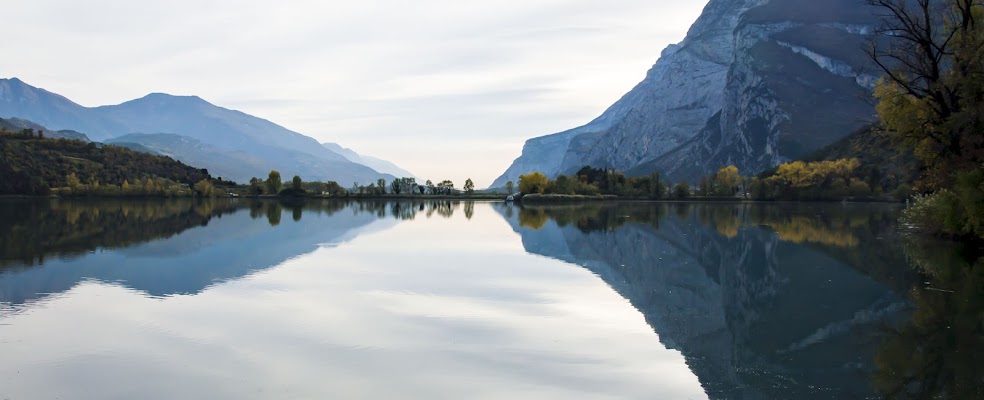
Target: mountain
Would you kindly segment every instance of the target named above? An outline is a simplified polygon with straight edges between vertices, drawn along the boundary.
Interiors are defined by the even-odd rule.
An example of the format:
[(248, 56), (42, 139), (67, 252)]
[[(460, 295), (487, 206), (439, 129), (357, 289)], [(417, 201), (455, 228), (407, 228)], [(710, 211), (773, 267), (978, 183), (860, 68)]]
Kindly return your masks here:
[(84, 134), (73, 130), (67, 130), (53, 131), (41, 125), (34, 122), (18, 118), (12, 118), (6, 119), (0, 118), (0, 128), (9, 130), (13, 132), (20, 131), (24, 129), (30, 129), (34, 131), (43, 133), (45, 137), (59, 139), (65, 139), (80, 140), (86, 142), (90, 141), (88, 137)]
[(804, 0), (711, 0), (682, 42), (665, 49), (644, 80), (593, 121), (579, 128), (526, 141), (522, 154), (491, 186), (500, 187), (524, 173), (539, 171), (548, 175), (569, 174), (585, 165), (626, 171), (635, 176), (659, 170), (673, 179), (694, 179), (729, 163), (750, 174), (809, 153), (834, 142), (874, 120), (873, 106), (867, 100), (876, 78), (863, 50), (877, 19), (864, 2), (853, 0), (812, 1)]
[[(148, 134), (165, 133), (179, 135), (197, 140), (221, 153), (247, 154), (259, 161), (242, 165), (226, 164), (218, 158), (199, 165), (212, 170), (232, 171), (225, 178), (246, 182), (252, 176), (265, 177), (271, 169), (277, 169), (285, 176), (299, 175), (306, 180), (332, 180), (345, 184), (374, 181), (379, 178), (392, 178), (326, 149), (315, 140), (266, 120), (237, 111), (216, 106), (196, 96), (178, 96), (156, 93), (117, 105), (88, 108), (77, 104), (60, 95), (31, 86), (18, 79), (0, 79), (0, 117), (17, 117), (31, 120), (54, 129), (70, 129), (86, 133), (92, 140), (103, 141), (135, 133)], [(170, 154), (179, 160), (193, 162), (199, 154), (186, 154), (175, 148), (170, 148)], [(129, 137), (130, 142), (150, 147), (148, 143), (140, 143)]]
[(341, 145), (334, 143), (322, 143), (323, 146), (333, 152), (341, 155), (350, 161), (368, 166), (379, 172), (389, 174), (398, 177), (411, 177), (416, 178), (416, 176), (406, 170), (399, 167), (391, 162), (374, 157), (360, 154), (351, 149), (342, 147)]
[(301, 169), (304, 165), (297, 165), (302, 160), (307, 160), (313, 164), (318, 163), (318, 159), (309, 155), (295, 153), (293, 158), (275, 157), (273, 162), (270, 157), (263, 157), (243, 150), (229, 150), (205, 143), (192, 137), (174, 134), (160, 133), (156, 134), (130, 134), (110, 139), (106, 143), (159, 155), (175, 158), (191, 165), (200, 166), (205, 168), (216, 177), (229, 178), (243, 182), (254, 176), (266, 179), (267, 173), (257, 175), (256, 171), (284, 170)]
[(94, 117), (90, 110), (60, 95), (27, 84), (16, 78), (0, 79), (0, 117), (4, 118), (19, 117), (55, 129), (69, 129), (89, 133), (126, 130), (123, 127), (110, 121)]

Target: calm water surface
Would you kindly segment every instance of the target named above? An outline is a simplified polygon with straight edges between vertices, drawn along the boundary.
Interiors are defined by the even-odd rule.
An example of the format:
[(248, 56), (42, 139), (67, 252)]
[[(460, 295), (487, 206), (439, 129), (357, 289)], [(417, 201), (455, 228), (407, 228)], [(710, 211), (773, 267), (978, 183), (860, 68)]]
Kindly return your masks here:
[(520, 207), (497, 203), (445, 202), (315, 202), (296, 204), (245, 201), (0, 201), (0, 399), (351, 398), (490, 399), (516, 398), (713, 399), (875, 399), (899, 390), (938, 391), (955, 398), (961, 397), (934, 369), (941, 356), (970, 376), (971, 393), (980, 370), (963, 342), (950, 340), (928, 352), (923, 344), (944, 329), (925, 330), (925, 320), (953, 326), (954, 317), (936, 303), (982, 296), (953, 286), (941, 288), (914, 264), (938, 254), (937, 248), (907, 244), (897, 230), (898, 207), (849, 205), (687, 205), (659, 204)]

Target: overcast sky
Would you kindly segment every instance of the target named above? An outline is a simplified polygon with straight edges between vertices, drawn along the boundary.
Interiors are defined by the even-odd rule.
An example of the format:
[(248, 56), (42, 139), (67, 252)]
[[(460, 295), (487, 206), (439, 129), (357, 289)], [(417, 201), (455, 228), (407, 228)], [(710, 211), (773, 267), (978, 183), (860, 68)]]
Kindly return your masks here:
[(65, 96), (85, 106), (116, 104), (154, 92), (200, 96), (215, 104), (264, 118), (322, 141), (334, 141), (359, 152), (390, 160), (424, 179), (453, 179), (459, 187), (470, 176), (479, 188), (489, 185), (520, 153), (524, 140), (576, 127), (596, 117), (643, 78), (665, 46), (680, 41), (707, 1), (701, 0), (500, 0), (496, 1), (376, 0), (349, 1), (177, 0), (151, 2), (127, 0), (16, 0), (3, 2), (5, 39), (0, 44), (0, 77), (14, 77)]

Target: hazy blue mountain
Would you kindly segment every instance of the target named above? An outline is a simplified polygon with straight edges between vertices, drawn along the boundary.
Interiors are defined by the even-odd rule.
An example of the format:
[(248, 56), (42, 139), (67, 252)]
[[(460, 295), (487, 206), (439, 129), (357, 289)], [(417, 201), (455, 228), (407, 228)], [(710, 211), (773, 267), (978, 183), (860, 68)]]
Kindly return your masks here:
[(849, 0), (814, 1), (800, 0), (711, 0), (681, 43), (667, 47), (643, 81), (591, 123), (571, 130), (528, 140), (521, 155), (491, 186), (500, 187), (524, 173), (539, 171), (552, 176), (572, 173), (584, 165), (628, 171), (637, 176), (660, 170), (674, 179), (693, 179), (726, 164), (735, 164), (744, 172), (756, 172), (802, 156), (834, 142), (872, 121), (875, 114), (868, 98), (876, 78), (863, 50), (877, 18), (863, 1)]
[[(108, 140), (107, 143), (149, 153), (168, 156), (179, 160), (187, 164), (207, 169), (213, 176), (237, 180), (231, 177), (239, 177), (248, 176), (255, 171), (268, 171), (280, 167), (264, 159), (244, 151), (224, 150), (191, 137), (181, 135), (161, 133), (157, 134), (130, 134)], [(262, 175), (251, 175), (266, 179), (266, 174)], [(237, 179), (241, 182), (248, 181), (243, 179)]]
[[(363, 165), (355, 163), (321, 146), (316, 140), (273, 123), (241, 112), (216, 106), (196, 96), (178, 96), (156, 93), (117, 105), (86, 108), (52, 92), (33, 87), (15, 78), (0, 80), (0, 117), (15, 117), (29, 119), (56, 130), (69, 129), (84, 132), (93, 140), (102, 141), (136, 133), (153, 134), (162, 133), (179, 135), (198, 140), (218, 153), (238, 155), (210, 161), (208, 168), (229, 172), (224, 177), (242, 182), (254, 176), (263, 177), (272, 169), (277, 169), (285, 176), (299, 175), (306, 180), (333, 180), (346, 185), (356, 182), (370, 182), (380, 178), (393, 178)], [(191, 163), (200, 158), (200, 147), (175, 146), (163, 150), (179, 160)], [(242, 159), (242, 154), (248, 154), (255, 162), (231, 165), (222, 162)], [(193, 148), (193, 153), (186, 154), (180, 149)], [(148, 143), (132, 142), (149, 147)]]
[[(0, 118), (22, 118), (56, 130), (68, 129), (88, 133), (124, 130), (122, 126), (101, 118), (95, 118), (88, 109), (60, 95), (38, 88), (31, 86), (16, 78), (0, 79)], [(90, 136), (94, 140), (100, 139)]]
[(389, 161), (366, 155), (360, 154), (351, 149), (343, 147), (336, 143), (321, 143), (324, 147), (340, 155), (353, 162), (367, 166), (379, 172), (392, 175), (396, 177), (417, 177), (413, 174)]

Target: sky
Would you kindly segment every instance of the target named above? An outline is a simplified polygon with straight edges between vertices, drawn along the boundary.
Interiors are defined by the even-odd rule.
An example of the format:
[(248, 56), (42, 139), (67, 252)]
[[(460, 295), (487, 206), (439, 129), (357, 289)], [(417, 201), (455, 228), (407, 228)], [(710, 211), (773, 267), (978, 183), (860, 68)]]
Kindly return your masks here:
[(640, 81), (667, 45), (681, 41), (707, 1), (701, 0), (500, 0), (496, 1), (378, 0), (347, 1), (177, 0), (151, 2), (127, 0), (17, 0), (4, 2), (4, 26), (9, 35), (0, 44), (0, 77), (16, 77), (87, 106), (117, 104), (155, 92), (199, 96), (215, 104), (264, 118), (323, 142), (330, 141), (393, 162), (423, 179), (452, 179), (460, 187), (468, 177), (479, 187), (486, 187), (518, 157), (526, 139), (563, 131), (591, 121)]

